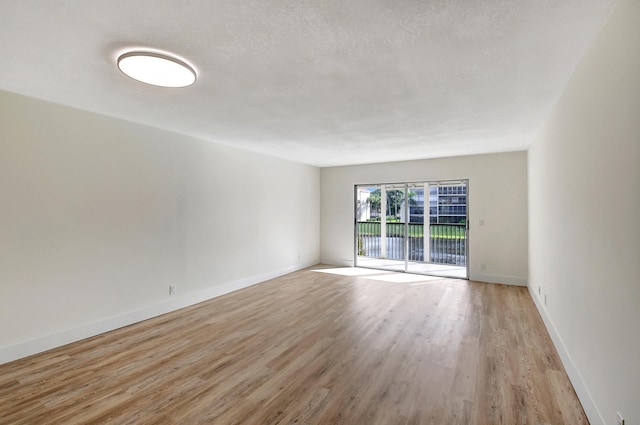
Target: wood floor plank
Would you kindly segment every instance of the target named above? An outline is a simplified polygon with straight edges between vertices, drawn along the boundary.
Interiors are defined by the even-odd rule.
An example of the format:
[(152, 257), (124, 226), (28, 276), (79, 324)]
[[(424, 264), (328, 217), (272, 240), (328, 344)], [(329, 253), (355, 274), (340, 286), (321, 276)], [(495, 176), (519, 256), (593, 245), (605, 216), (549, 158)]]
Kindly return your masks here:
[(338, 424), (397, 425), (589, 424), (526, 288), (447, 279), (425, 278), (409, 283), (386, 282), (387, 272), (349, 277), (320, 266), (295, 273), (118, 330), (0, 366), (0, 424), (243, 424)]

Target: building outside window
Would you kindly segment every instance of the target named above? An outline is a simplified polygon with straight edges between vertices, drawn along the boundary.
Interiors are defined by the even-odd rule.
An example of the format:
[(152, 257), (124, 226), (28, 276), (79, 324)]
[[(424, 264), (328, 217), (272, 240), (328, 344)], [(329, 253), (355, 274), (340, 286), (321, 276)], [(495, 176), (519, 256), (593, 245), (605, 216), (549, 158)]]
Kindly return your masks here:
[[(432, 186), (429, 190), (428, 202), (429, 208), (429, 223), (434, 224), (464, 224), (466, 219), (467, 211), (467, 199), (466, 186)], [(409, 221), (413, 223), (424, 223), (425, 203), (424, 189), (417, 188), (412, 190), (413, 194), (412, 198), (416, 201), (414, 205), (410, 205)]]

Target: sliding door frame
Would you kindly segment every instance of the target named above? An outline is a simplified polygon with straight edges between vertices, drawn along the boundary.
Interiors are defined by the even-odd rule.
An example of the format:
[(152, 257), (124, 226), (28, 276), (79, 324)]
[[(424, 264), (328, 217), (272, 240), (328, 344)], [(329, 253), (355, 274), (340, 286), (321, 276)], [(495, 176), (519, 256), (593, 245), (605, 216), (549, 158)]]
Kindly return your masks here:
[[(391, 185), (404, 185), (404, 259), (404, 270), (400, 270), (401, 272), (408, 273), (430, 275), (429, 273), (422, 273), (409, 270), (409, 246), (408, 229), (410, 217), (409, 208), (409, 186), (421, 184), (430, 186), (458, 182), (464, 183), (466, 190), (465, 243), (465, 277), (461, 278), (452, 275), (451, 278), (465, 279), (466, 280), (470, 279), (470, 260), (469, 256), (470, 240), (470, 207), (469, 202), (470, 196), (469, 179), (447, 179), (443, 180), (429, 180), (408, 182), (360, 183), (354, 185), (354, 200), (353, 243), (354, 267), (358, 267), (378, 270), (391, 271), (399, 271), (386, 268), (363, 265), (358, 265), (358, 238), (359, 234), (358, 227), (358, 187), (381, 187)], [(423, 235), (430, 234), (431, 229), (430, 214), (429, 194), (425, 189), (423, 204)], [(430, 257), (429, 246), (423, 242), (423, 259)], [(386, 215), (386, 205), (381, 206), (381, 214)], [(426, 264), (439, 264), (426, 261), (422, 261)], [(382, 234), (386, 237), (386, 230)], [(385, 247), (385, 243), (380, 245)]]

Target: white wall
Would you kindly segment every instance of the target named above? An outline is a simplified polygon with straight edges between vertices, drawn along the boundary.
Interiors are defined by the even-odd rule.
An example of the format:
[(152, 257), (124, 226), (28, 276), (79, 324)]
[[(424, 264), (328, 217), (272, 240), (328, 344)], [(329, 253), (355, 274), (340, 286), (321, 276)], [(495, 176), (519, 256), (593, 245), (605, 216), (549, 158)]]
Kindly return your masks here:
[(530, 289), (539, 307), (592, 424), (616, 424), (616, 409), (625, 416), (626, 425), (640, 424), (640, 227), (640, 0), (620, 0), (601, 33), (575, 72), (549, 120), (529, 150)]
[[(214, 296), (274, 276), (319, 262), (319, 168), (289, 162), (13, 94), (0, 91), (0, 363), (119, 326)], [(169, 297), (168, 285), (177, 284), (177, 296)]]
[[(451, 179), (469, 179), (468, 209), (470, 228), (470, 276), (472, 280), (526, 285), (528, 273), (527, 264), (527, 161), (525, 152), (506, 153), (402, 162), (326, 168), (321, 168), (321, 261), (328, 264), (353, 265), (354, 185), (362, 184)], [(480, 263), (486, 264), (486, 270), (481, 270)], [(484, 225), (479, 226), (479, 219), (484, 220)]]

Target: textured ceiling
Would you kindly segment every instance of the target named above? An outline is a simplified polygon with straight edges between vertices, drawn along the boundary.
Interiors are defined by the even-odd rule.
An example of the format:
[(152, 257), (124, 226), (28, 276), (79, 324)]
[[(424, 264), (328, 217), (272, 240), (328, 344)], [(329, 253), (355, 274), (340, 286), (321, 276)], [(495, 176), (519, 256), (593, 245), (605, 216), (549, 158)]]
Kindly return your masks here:
[[(438, 157), (525, 149), (542, 125), (578, 63), (604, 23), (616, 0), (315, 0), (86, 0), (80, 1), (4, 0), (0, 1), (0, 89), (18, 93), (296, 161), (323, 166)], [(135, 47), (154, 48), (178, 54), (192, 63), (199, 73), (197, 84), (184, 89), (162, 89), (138, 83), (122, 75), (114, 64), (118, 54)]]

